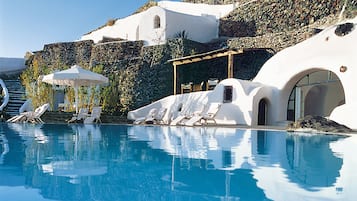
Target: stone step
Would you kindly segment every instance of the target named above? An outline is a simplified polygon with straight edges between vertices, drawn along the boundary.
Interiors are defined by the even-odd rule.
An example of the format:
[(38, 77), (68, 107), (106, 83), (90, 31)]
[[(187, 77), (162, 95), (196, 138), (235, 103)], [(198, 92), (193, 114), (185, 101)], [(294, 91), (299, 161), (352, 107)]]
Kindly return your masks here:
[(7, 104), (10, 105), (14, 105), (21, 104), (22, 105), (25, 101), (22, 99), (10, 99), (9, 103)]
[(10, 80), (4, 80), (4, 82), (9, 92), (10, 99), (6, 108), (6, 113), (7, 113), (11, 116), (17, 115), (19, 113), (19, 109), (23, 104), (26, 100), (25, 99), (25, 90), (21, 83), (19, 79), (14, 79)]
[(13, 101), (21, 100), (25, 100), (24, 97), (25, 96), (11, 96), (11, 93), (10, 96), (10, 100)]
[(22, 95), (26, 93), (23, 91), (10, 90), (8, 89), (9, 94), (18, 95)]
[(16, 95), (10, 93), (9, 96), (10, 94), (10, 99), (24, 99), (24, 95), (18, 95), (14, 94)]

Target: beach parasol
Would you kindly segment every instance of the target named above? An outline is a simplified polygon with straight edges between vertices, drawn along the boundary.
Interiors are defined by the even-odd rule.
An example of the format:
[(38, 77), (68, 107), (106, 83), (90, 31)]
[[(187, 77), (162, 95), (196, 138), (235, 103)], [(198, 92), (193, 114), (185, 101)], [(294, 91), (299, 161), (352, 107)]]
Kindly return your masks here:
[(86, 70), (77, 65), (74, 65), (69, 69), (61, 71), (46, 75), (42, 78), (42, 82), (45, 82), (54, 85), (62, 85), (74, 87), (75, 95), (75, 101), (76, 113), (78, 113), (78, 88), (82, 86), (91, 86), (108, 83), (108, 78), (100, 74), (98, 74), (88, 70)]

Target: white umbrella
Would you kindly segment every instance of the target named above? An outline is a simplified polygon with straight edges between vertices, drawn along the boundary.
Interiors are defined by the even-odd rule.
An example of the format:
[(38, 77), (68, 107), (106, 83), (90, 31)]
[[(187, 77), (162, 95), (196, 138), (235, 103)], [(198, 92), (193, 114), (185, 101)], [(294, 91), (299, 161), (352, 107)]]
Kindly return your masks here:
[(78, 88), (81, 86), (91, 86), (100, 84), (104, 84), (108, 83), (108, 78), (100, 74), (95, 73), (91, 71), (86, 70), (77, 65), (74, 65), (69, 69), (61, 71), (46, 75), (42, 78), (42, 82), (44, 82), (55, 85), (61, 85), (70, 86), (74, 87), (75, 93), (75, 101), (76, 113), (78, 113)]

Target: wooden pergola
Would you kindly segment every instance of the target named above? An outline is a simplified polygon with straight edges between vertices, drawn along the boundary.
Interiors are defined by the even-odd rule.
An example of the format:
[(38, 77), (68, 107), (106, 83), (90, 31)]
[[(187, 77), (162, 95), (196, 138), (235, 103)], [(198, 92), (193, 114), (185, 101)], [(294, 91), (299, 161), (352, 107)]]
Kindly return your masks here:
[(222, 57), (227, 57), (228, 59), (227, 72), (227, 78), (233, 78), (234, 59), (234, 55), (240, 54), (244, 53), (248, 51), (267, 50), (267, 49), (272, 50), (269, 48), (248, 48), (236, 49), (222, 48), (224, 49), (220, 49), (208, 52), (198, 54), (174, 59), (168, 60), (168, 62), (172, 62), (173, 66), (173, 70), (174, 94), (175, 96), (177, 93), (177, 77), (178, 75), (177, 70), (178, 66), (188, 64), (209, 60)]

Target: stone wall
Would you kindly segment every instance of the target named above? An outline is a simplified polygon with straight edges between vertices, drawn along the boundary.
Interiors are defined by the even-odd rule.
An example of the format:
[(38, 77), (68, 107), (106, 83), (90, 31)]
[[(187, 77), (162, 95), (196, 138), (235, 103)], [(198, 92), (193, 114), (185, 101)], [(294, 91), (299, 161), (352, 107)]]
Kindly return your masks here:
[(129, 60), (141, 56), (141, 50), (145, 42), (141, 41), (137, 41), (133, 42), (129, 41), (121, 41), (119, 42), (114, 42), (102, 43), (96, 44), (92, 46), (91, 55), (90, 62), (91, 60), (91, 66), (102, 65), (105, 67), (110, 67), (119, 65), (122, 60)]
[[(220, 20), (220, 36), (236, 37), (253, 36), (260, 36), (268, 33), (272, 33), (290, 31), (298, 29), (302, 27), (311, 25), (329, 16), (334, 16), (335, 22), (336, 22), (344, 4), (345, 0), (333, 0), (311, 1), (303, 0), (299, 1), (283, 0), (268, 0), (264, 1), (250, 1), (249, 3), (240, 5), (232, 12), (227, 16)], [(348, 2), (344, 16), (351, 17), (356, 15), (357, 5), (357, 1), (352, 0)]]
[(63, 65), (70, 66), (75, 64), (79, 64), (85, 66), (89, 66), (90, 64), (92, 47), (94, 43), (90, 40), (86, 41), (58, 43), (49, 44), (45, 45), (42, 51), (35, 52), (34, 57), (39, 63), (40, 66), (47, 66), (51, 68), (63, 68)]
[(110, 82), (109, 86), (105, 88), (103, 97), (104, 110), (109, 113), (116, 114), (122, 114), (173, 93), (173, 79), (172, 64), (167, 62), (171, 59), (199, 53), (207, 51), (207, 45), (181, 38), (169, 40), (165, 45), (151, 46), (144, 47), (143, 41), (118, 41), (95, 44), (91, 41), (84, 41), (64, 43), (58, 43), (45, 45), (44, 49), (35, 53), (28, 63), (29, 67), (35, 59), (38, 63), (38, 67), (49, 68), (48, 72), (52, 72), (51, 68), (59, 70), (78, 64), (85, 68), (89, 68), (101, 66), (103, 70), (103, 74), (109, 78)]
[(133, 95), (135, 98), (135, 104), (133, 105), (135, 108), (146, 104), (172, 94), (173, 92), (173, 68), (172, 64), (167, 62), (168, 60), (172, 59), (204, 52), (207, 50), (207, 46), (203, 44), (188, 40), (186, 39), (178, 38), (169, 40), (163, 45), (143, 47), (141, 54), (142, 61), (136, 81), (135, 86), (135, 92)]
[(297, 30), (284, 32), (272, 33), (268, 33), (264, 35), (260, 36), (252, 37), (243, 37), (231, 38), (227, 40), (227, 46), (231, 48), (270, 48), (276, 52), (281, 51), (281, 50), (294, 45), (305, 40), (315, 34), (316, 30), (307, 28), (303, 28)]
[[(168, 60), (201, 53), (221, 48), (228, 44), (232, 47), (241, 47), (235, 44), (241, 41), (229, 41), (223, 40), (208, 44), (204, 44), (181, 38), (169, 39), (166, 44), (155, 46), (144, 46), (142, 41), (119, 41), (95, 44), (90, 41), (81, 41), (77, 42), (49, 44), (41, 51), (35, 52), (32, 61), (36, 59), (39, 67), (50, 68), (47, 72), (67, 68), (75, 64), (81, 65), (85, 68), (90, 68), (101, 66), (103, 70), (102, 73), (110, 79), (109, 86), (105, 87), (102, 93), (104, 109), (106, 113), (117, 115), (124, 114), (127, 112), (169, 95), (173, 94), (173, 66)], [(200, 62), (189, 67), (181, 69), (181, 82), (187, 80), (200, 82), (206, 80), (210, 77), (218, 77), (222, 80), (226, 75), (227, 58), (222, 58), (204, 62)], [(235, 62), (243, 68), (236, 68), (235, 74), (242, 79), (251, 79), (261, 67), (261, 64), (257, 65), (253, 58), (246, 60), (237, 57)], [(267, 56), (269, 57), (260, 56), (264, 61), (272, 55)], [(27, 63), (31, 66), (31, 62)]]

